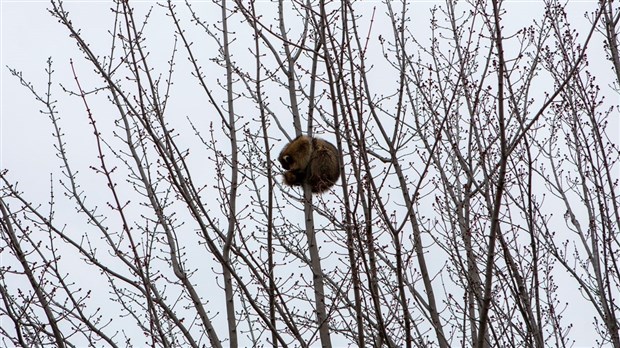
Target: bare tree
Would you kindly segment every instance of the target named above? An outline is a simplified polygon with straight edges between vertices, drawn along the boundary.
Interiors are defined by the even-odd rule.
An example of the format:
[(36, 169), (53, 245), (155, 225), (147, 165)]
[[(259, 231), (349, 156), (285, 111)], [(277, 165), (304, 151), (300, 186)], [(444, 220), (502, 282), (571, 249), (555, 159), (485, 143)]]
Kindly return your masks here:
[[(576, 305), (593, 314), (594, 344), (620, 347), (617, 298), (620, 294), (618, 167), (618, 105), (614, 104), (620, 83), (617, 34), (620, 9), (614, 0), (590, 5), (587, 13), (573, 13), (570, 5), (551, 0), (537, 6), (544, 10), (525, 19), (515, 6), (501, 1), (444, 2), (422, 11), (416, 2), (384, 3), (309, 1), (178, 3), (169, 1), (147, 7), (120, 0), (113, 2), (108, 45), (90, 39), (67, 8), (81, 5), (50, 1), (49, 13), (67, 30), (82, 56), (66, 64), (70, 77), (58, 76), (52, 59), (48, 59), (46, 86), (33, 85), (17, 67), (7, 68), (50, 120), (59, 167), (51, 171), (48, 198), (20, 186), (17, 167), (0, 171), (0, 250), (3, 256), (0, 281), (0, 335), (5, 346), (238, 346), (509, 347), (572, 346), (576, 339), (575, 320), (564, 313)], [(334, 143), (342, 155), (340, 182), (327, 193), (313, 196), (309, 186), (298, 189), (282, 186), (276, 157), (283, 144), (301, 134), (324, 137)], [(86, 167), (70, 154), (82, 145), (70, 142), (70, 117), (57, 102), (56, 97), (80, 106), (79, 116), (88, 121), (92, 143), (80, 149), (92, 157)], [(576, 29), (570, 19), (585, 14), (589, 27)], [(566, 301), (567, 288), (576, 289), (583, 296)], [(607, 68), (616, 75), (609, 84), (601, 81)]]

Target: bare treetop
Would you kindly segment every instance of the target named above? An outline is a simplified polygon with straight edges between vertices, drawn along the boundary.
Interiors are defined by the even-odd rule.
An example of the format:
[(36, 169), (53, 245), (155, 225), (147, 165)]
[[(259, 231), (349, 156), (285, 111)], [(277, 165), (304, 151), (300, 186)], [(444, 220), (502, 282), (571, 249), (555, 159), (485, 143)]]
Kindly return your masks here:
[[(4, 346), (303, 347), (531, 347), (620, 346), (619, 313), (620, 282), (619, 115), (620, 60), (618, 52), (620, 7), (616, 1), (582, 4), (548, 1), (527, 4), (497, 1), (427, 3), (411, 2), (239, 1), (138, 3), (112, 0), (101, 14), (94, 5), (51, 0), (47, 12), (66, 35), (52, 39), (74, 45), (49, 58), (44, 72), (9, 63), (2, 92), (32, 98), (19, 112), (2, 113), (7, 125), (2, 144), (7, 156), (0, 173), (0, 338)], [(54, 154), (54, 165), (32, 159), (22, 165), (27, 143)], [(52, 137), (32, 139), (37, 129), (44, 129)], [(5, 98), (8, 111), (16, 107), (14, 98)], [(44, 173), (46, 190), (36, 189)], [(106, 22), (106, 31), (94, 30)]]

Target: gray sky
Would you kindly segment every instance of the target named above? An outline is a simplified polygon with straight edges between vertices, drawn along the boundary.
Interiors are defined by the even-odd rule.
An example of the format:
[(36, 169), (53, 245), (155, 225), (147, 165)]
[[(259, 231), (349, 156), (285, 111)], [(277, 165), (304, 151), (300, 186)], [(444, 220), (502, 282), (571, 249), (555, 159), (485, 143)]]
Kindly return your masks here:
[[(76, 90), (69, 62), (72, 58), (83, 85), (102, 85), (65, 30), (46, 10), (48, 1), (1, 1), (1, 31), (0, 168), (10, 170), (9, 177), (19, 181), (21, 189), (27, 192), (32, 200), (46, 204), (50, 188), (50, 172), (58, 180), (60, 163), (52, 146), (54, 142), (52, 126), (47, 117), (39, 112), (42, 106), (32, 96), (9, 72), (6, 66), (22, 71), (26, 80), (30, 81), (42, 95), (47, 85), (46, 61), (49, 56), (53, 58), (54, 78), (53, 90), (73, 165), (87, 178), (84, 182), (92, 196), (105, 195), (105, 185), (99, 177), (91, 175), (88, 169), (96, 160), (94, 139), (80, 99), (66, 96), (59, 85)], [(67, 1), (66, 6), (77, 23), (93, 44), (102, 43), (96, 50), (108, 48), (110, 39), (107, 31), (112, 23), (109, 1)], [(185, 132), (192, 133), (184, 117), (189, 117), (200, 127), (208, 128), (208, 121), (200, 117), (201, 110), (207, 110), (210, 106), (197, 89), (196, 82), (189, 77), (175, 80), (173, 109), (179, 114), (178, 125)], [(163, 70), (172, 50), (172, 30), (169, 19), (156, 7), (149, 29), (149, 35), (158, 39), (149, 41), (149, 47), (156, 67)], [(594, 315), (590, 306), (585, 307), (568, 305), (565, 316), (574, 323), (571, 334), (578, 346), (593, 346), (592, 319)], [(540, 1), (510, 1), (506, 5), (520, 15), (508, 24), (515, 24), (510, 30), (522, 26), (529, 14), (537, 14)], [(556, 280), (566, 303), (580, 302), (582, 298), (573, 281), (565, 274), (559, 274)], [(570, 8), (574, 26), (588, 28), (588, 23), (583, 17), (584, 10), (595, 8), (596, 1), (571, 1)], [(426, 21), (429, 7), (443, 2), (420, 1), (413, 26), (419, 27), (420, 41), (424, 41), (424, 32), (428, 33)], [(97, 117), (105, 117), (106, 112), (114, 113), (104, 96), (92, 97), (92, 107)], [(75, 212), (59, 210), (56, 217), (86, 229)], [(603, 72), (596, 74), (600, 85), (611, 84), (610, 66), (602, 66)], [(190, 76), (186, 61), (184, 57), (177, 62), (177, 76)], [(196, 43), (207, 60), (214, 48), (209, 41)], [(152, 1), (131, 2), (139, 10), (152, 5)], [(619, 100), (618, 95), (606, 89), (610, 100)], [(75, 259), (76, 272), (85, 271)], [(369, 10), (379, 2), (367, 1)], [(193, 157), (194, 165), (200, 166), (200, 158)], [(112, 132), (111, 128), (102, 123), (103, 131)], [(216, 304), (212, 304), (213, 310), (223, 310)], [(594, 44), (601, 48), (601, 42), (598, 38)], [(284, 106), (273, 105), (284, 112)], [(377, 69), (374, 73), (381, 76), (381, 70)], [(600, 68), (591, 65), (593, 72)], [(270, 4), (263, 4), (267, 12)], [(95, 277), (93, 281), (105, 282)], [(223, 320), (218, 324), (226, 325)], [(609, 82), (600, 81), (609, 78)], [(105, 291), (104, 286), (98, 291)]]

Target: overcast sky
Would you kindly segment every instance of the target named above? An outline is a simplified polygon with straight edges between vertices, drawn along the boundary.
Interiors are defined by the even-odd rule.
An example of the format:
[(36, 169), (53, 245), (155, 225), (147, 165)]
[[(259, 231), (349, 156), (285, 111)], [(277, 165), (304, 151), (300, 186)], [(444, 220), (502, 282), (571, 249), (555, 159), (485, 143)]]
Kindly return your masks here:
[[(91, 68), (83, 59), (75, 44), (69, 37), (66, 29), (50, 16), (46, 9), (49, 5), (47, 1), (2, 1), (1, 23), (0, 169), (8, 168), (12, 179), (19, 181), (22, 189), (28, 192), (33, 200), (45, 203), (50, 189), (50, 173), (58, 173), (59, 163), (52, 145), (54, 141), (51, 125), (46, 116), (39, 113), (41, 105), (33, 100), (32, 95), (9, 73), (7, 66), (22, 71), (26, 80), (32, 82), (36, 89), (43, 92), (47, 83), (46, 66), (48, 57), (52, 57), (55, 69), (53, 90), (59, 101), (58, 106), (65, 129), (71, 157), (78, 168), (86, 168), (93, 163), (93, 138), (81, 105), (78, 99), (65, 97), (59, 84), (75, 89), (69, 63), (70, 59), (74, 61), (78, 71), (88, 84), (88, 78), (95, 79)], [(108, 31), (112, 22), (109, 9), (111, 5), (106, 1), (65, 1), (72, 16), (94, 44), (101, 42), (101, 50), (109, 47)], [(150, 48), (156, 63), (164, 67), (171, 52), (172, 42), (170, 20), (160, 11), (155, 11), (150, 25), (151, 35), (159, 36), (158, 40), (150, 40)], [(196, 91), (195, 81), (187, 80), (176, 81), (175, 98), (181, 102), (175, 106), (181, 115), (190, 116), (197, 109), (208, 108), (208, 103)], [(568, 306), (566, 316), (575, 323), (573, 330), (577, 345), (586, 347), (593, 344), (592, 319), (591, 308), (582, 309)], [(512, 23), (519, 28), (529, 15), (537, 12), (541, 3), (537, 1), (511, 1), (505, 6), (519, 10)], [(574, 25), (588, 28), (588, 22), (582, 15), (586, 10), (595, 8), (597, 1), (571, 1), (571, 16), (575, 20)], [(423, 27), (428, 14), (428, 7), (444, 2), (420, 1), (417, 25)], [(563, 299), (568, 302), (581, 296), (576, 289), (566, 289), (567, 298)], [(138, 10), (153, 5), (151, 1), (130, 1)], [(102, 99), (96, 110), (99, 114), (104, 113), (109, 106)], [(74, 218), (73, 212), (58, 212), (70, 221)], [(206, 55), (215, 48), (206, 43), (202, 51)], [(608, 75), (609, 67), (604, 67), (606, 72), (596, 74), (603, 79)], [(618, 100), (618, 94), (609, 93), (609, 98)], [(377, 3), (367, 0), (369, 10)], [(575, 284), (569, 280), (561, 278), (556, 281)], [(603, 43), (599, 40), (594, 42), (601, 47)], [(184, 67), (179, 66), (182, 75)], [(92, 81), (91, 86), (100, 82)], [(273, 6), (265, 2), (265, 6)]]

